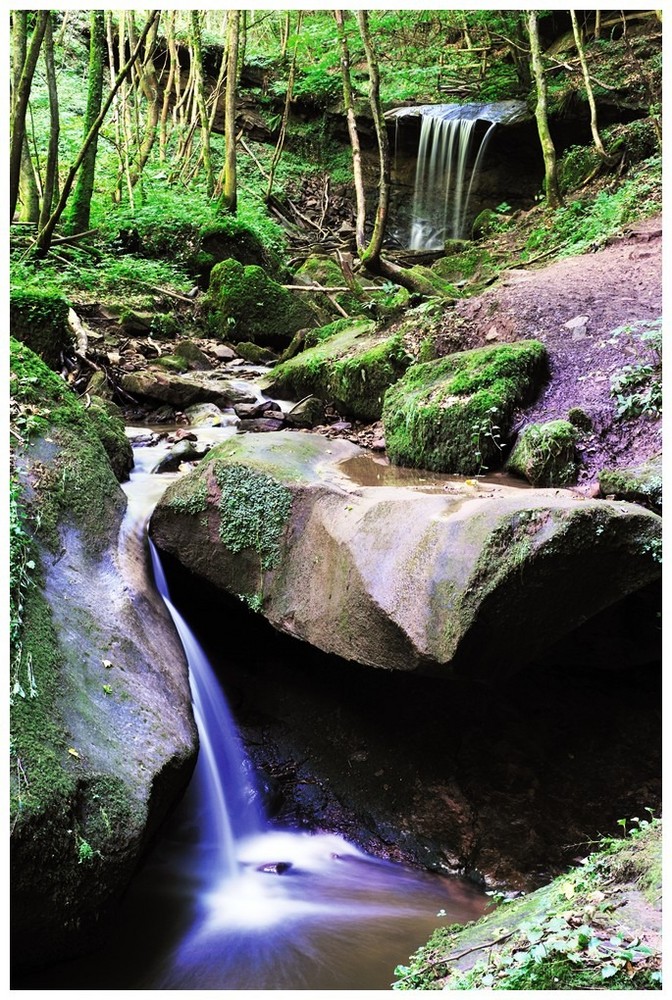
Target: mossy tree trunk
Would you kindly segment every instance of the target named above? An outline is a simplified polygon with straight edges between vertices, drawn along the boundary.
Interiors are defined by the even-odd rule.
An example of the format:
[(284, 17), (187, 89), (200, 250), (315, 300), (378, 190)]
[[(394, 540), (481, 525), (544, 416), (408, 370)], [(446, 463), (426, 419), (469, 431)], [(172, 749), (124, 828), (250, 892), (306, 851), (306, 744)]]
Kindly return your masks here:
[[(104, 64), (106, 52), (105, 19), (103, 10), (91, 10), (90, 15), (90, 38), (87, 104), (84, 119), (84, 138), (86, 139), (100, 113), (103, 89)], [(89, 143), (82, 159), (81, 166), (73, 195), (67, 227), (68, 232), (75, 233), (85, 232), (89, 228), (91, 202), (94, 184), (97, 149), (98, 129)]]
[(10, 156), (9, 173), (10, 223), (13, 219), (18, 198), (25, 137), (25, 122), (32, 83), (47, 23), (50, 16), (49, 11), (37, 11), (34, 28), (29, 44), (27, 38), (27, 16), (25, 10), (13, 13), (12, 36), (14, 62), (10, 120)]
[(366, 203), (361, 160), (361, 148), (354, 107), (350, 68), (350, 58), (345, 23), (345, 10), (335, 10), (334, 15), (337, 25), (340, 53), (340, 62), (345, 112), (353, 159), (353, 173), (356, 201), (356, 244), (359, 252), (365, 245), (365, 235)]
[(575, 10), (570, 8), (570, 12), (574, 37), (581, 66), (587, 98), (589, 104), (591, 117), (590, 121), (592, 137), (598, 154), (605, 164), (610, 165), (615, 164), (615, 159), (608, 154), (602, 142), (597, 123), (597, 109), (583, 42), (582, 32), (579, 27)]
[(138, 61), (136, 96), (141, 91), (145, 99), (146, 105), (146, 117), (143, 137), (139, 144), (133, 165), (130, 171), (129, 182), (134, 187), (141, 178), (144, 169), (156, 141), (160, 113), (159, 96), (159, 87), (153, 57), (159, 23), (157, 19), (148, 33), (145, 47), (146, 55), (142, 62)]
[(388, 216), (391, 184), (391, 169), (388, 136), (380, 99), (380, 76), (378, 63), (370, 33), (367, 10), (359, 10), (357, 14), (358, 24), (365, 51), (369, 76), (369, 100), (377, 138), (379, 161), (379, 175), (378, 198), (373, 233), (368, 245), (360, 254), (362, 264), (375, 270), (379, 267), (380, 257)]
[(527, 16), (528, 31), (530, 40), (532, 72), (535, 82), (537, 97), (535, 114), (544, 163), (545, 173), (544, 189), (548, 207), (555, 208), (562, 204), (562, 199), (559, 188), (555, 149), (548, 125), (547, 104), (547, 89), (542, 60), (538, 27), (537, 12), (531, 9)]
[(236, 110), (239, 32), (240, 28), (240, 10), (229, 10), (227, 20), (227, 64), (224, 125), (225, 137), (225, 160), (222, 191), (219, 202), (220, 207), (225, 211), (235, 215), (237, 208), (236, 144)]
[(59, 106), (54, 54), (53, 23), (53, 14), (50, 14), (45, 30), (44, 45), (45, 74), (49, 98), (50, 131), (44, 182), (42, 203), (39, 219), (39, 227), (43, 226), (49, 218), (53, 201), (58, 191), (58, 154), (60, 127)]

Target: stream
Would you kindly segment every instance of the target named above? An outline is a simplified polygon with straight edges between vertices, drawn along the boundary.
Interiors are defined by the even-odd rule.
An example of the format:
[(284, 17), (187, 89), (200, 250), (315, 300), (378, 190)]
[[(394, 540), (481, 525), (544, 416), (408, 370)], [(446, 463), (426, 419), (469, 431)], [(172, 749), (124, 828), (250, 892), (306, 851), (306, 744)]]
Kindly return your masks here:
[[(471, 882), (428, 873), (367, 855), (337, 834), (276, 828), (265, 814), (254, 770), (245, 753), (218, 677), (227, 678), (227, 650), (211, 665), (180, 610), (173, 605), (158, 554), (146, 537), (149, 516), (164, 489), (179, 473), (152, 473), (170, 445), (135, 445), (135, 468), (125, 488), (129, 504), (121, 535), (121, 552), (148, 546), (154, 584), (147, 564), (147, 587), (156, 586), (173, 620), (187, 656), (200, 748), (195, 772), (185, 795), (126, 894), (114, 928), (101, 951), (35, 974), (25, 986), (54, 989), (226, 989), (389, 990), (396, 965), (404, 963), (438, 926), (477, 919), (488, 905), (488, 897)], [(199, 438), (218, 442), (236, 431), (233, 426), (199, 430)], [(132, 440), (141, 429), (129, 429)]]

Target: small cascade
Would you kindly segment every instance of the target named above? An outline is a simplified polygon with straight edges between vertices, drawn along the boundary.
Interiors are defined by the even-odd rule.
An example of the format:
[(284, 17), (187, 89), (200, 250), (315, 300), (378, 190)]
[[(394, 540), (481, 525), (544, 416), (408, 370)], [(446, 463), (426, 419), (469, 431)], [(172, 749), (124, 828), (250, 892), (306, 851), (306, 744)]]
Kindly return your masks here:
[(207, 850), (215, 850), (215, 863), (211, 871), (213, 876), (225, 877), (235, 875), (239, 870), (237, 851), (240, 841), (263, 832), (265, 825), (258, 795), (251, 776), (251, 769), (243, 752), (228, 705), (208, 660), (185, 620), (171, 602), (165, 575), (155, 546), (148, 540), (156, 587), (170, 614), (182, 643), (189, 668), (195, 719), (198, 728), (201, 750), (192, 783), (201, 803), (200, 844)]
[[(426, 109), (422, 116), (414, 190), (412, 219), (409, 245), (411, 249), (437, 249), (442, 247), (446, 240), (464, 238), (470, 196), (481, 166), (487, 145), (496, 123), (492, 122), (474, 155), (477, 117), (456, 117), (443, 107)], [(469, 173), (469, 165), (473, 160), (473, 165)]]

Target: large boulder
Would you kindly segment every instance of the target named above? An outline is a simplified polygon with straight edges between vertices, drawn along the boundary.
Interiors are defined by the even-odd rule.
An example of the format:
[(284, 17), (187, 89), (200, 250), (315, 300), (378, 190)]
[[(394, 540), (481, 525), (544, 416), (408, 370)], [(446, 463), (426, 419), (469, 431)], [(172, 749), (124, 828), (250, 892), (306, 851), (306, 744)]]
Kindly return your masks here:
[(60, 370), (63, 364), (62, 357), (63, 351), (73, 348), (73, 338), (68, 323), (69, 303), (59, 291), (48, 288), (29, 288), (17, 287), (10, 290), (10, 325), (12, 336), (26, 344), (42, 358), (51, 368)]
[(579, 434), (573, 424), (565, 420), (556, 420), (541, 424), (528, 424), (521, 431), (506, 464), (506, 470), (523, 478), (535, 486), (568, 486), (576, 482), (578, 467), (576, 450)]
[(286, 346), (297, 331), (303, 327), (314, 325), (311, 312), (301, 300), (299, 293), (292, 293), (268, 276), (262, 268), (255, 265), (244, 265), (232, 258), (215, 265), (210, 275), (209, 287), (204, 306), (209, 313), (208, 320), (212, 330), (225, 340), (248, 341), (273, 348)]
[(17, 969), (69, 957), (98, 941), (105, 931), (106, 920), (124, 891), (153, 835), (187, 783), (194, 763), (197, 743), (185, 658), (165, 609), (146, 578), (142, 538), (137, 528), (123, 520), (126, 504), (94, 424), (71, 390), (26, 347), (12, 342), (11, 384), (14, 451), (12, 457), (12, 702), (10, 712), (11, 755), (10, 760), (12, 956)]
[(388, 455), (395, 464), (465, 475), (474, 475), (501, 465), (515, 409), (532, 401), (547, 374), (547, 358), (544, 346), (536, 341), (522, 341), (517, 343), (479, 348), (461, 352), (411, 367), (402, 379), (386, 391), (382, 414)]
[(229, 408), (238, 403), (255, 401), (256, 397), (245, 385), (227, 378), (205, 372), (193, 372), (181, 374), (149, 368), (131, 373), (124, 374), (121, 379), (121, 387), (127, 393), (141, 400), (164, 403), (181, 410), (199, 403), (213, 403), (221, 408)]
[(336, 461), (360, 454), (356, 447), (312, 434), (234, 438), (214, 448), (196, 470), (170, 486), (152, 516), (150, 530), (157, 547), (175, 556), (185, 567), (260, 611), (274, 627), (346, 659), (384, 669), (486, 677), (503, 673), (527, 662), (591, 616), (660, 576), (656, 552), (662, 525), (659, 517), (634, 505), (585, 499), (567, 491), (451, 483), (433, 492), (404, 487), (357, 487), (340, 473)]
[(374, 421), (380, 418), (386, 390), (406, 371), (412, 360), (406, 349), (402, 336), (377, 330), (374, 321), (361, 318), (342, 319), (310, 333), (307, 338), (309, 348), (274, 368), (268, 388), (269, 394), (280, 398), (299, 399), (311, 395), (333, 403), (343, 414), (363, 420)]

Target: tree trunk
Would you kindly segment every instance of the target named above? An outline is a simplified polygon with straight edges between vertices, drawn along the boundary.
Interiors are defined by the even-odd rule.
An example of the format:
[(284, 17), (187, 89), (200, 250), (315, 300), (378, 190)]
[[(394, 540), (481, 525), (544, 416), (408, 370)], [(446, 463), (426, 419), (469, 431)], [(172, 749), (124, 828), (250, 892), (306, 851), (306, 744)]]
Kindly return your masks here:
[[(90, 38), (87, 103), (84, 119), (84, 139), (88, 136), (100, 113), (102, 99), (104, 63), (106, 51), (105, 19), (103, 10), (92, 10), (90, 14)], [(81, 168), (73, 196), (67, 227), (67, 233), (72, 234), (87, 231), (90, 227), (90, 210), (94, 184), (98, 130), (96, 130), (82, 159)]]
[(49, 218), (54, 197), (58, 188), (58, 150), (60, 126), (58, 96), (54, 55), (53, 22), (53, 15), (50, 15), (45, 31), (44, 46), (45, 73), (49, 98), (50, 129), (41, 212), (39, 216), (39, 227), (43, 226)]
[(536, 86), (537, 96), (537, 101), (535, 113), (539, 137), (543, 155), (545, 171), (545, 180), (544, 184), (546, 200), (549, 207), (554, 208), (558, 207), (562, 202), (558, 181), (556, 157), (555, 150), (548, 124), (547, 111), (547, 95), (546, 82), (542, 62), (537, 17), (536, 11), (528, 11), (528, 28), (530, 41), (532, 70)]
[(373, 232), (369, 244), (359, 256), (363, 265), (375, 271), (379, 266), (380, 255), (387, 222), (391, 185), (391, 170), (388, 135), (380, 99), (380, 77), (378, 64), (370, 34), (367, 10), (358, 10), (357, 16), (360, 33), (364, 45), (369, 73), (369, 100), (376, 133), (379, 157), (379, 175), (378, 200)]
[[(26, 18), (22, 16), (25, 12), (19, 12), (19, 16), (15, 15), (13, 39), (17, 47), (13, 73), (15, 84), (11, 99), (9, 184), (10, 202), (10, 223), (13, 218), (18, 197), (25, 132), (25, 120), (33, 78), (50, 11), (38, 11), (34, 30), (28, 46), (26, 36)], [(25, 53), (25, 57), (20, 61), (20, 56)]]
[(129, 175), (129, 182), (132, 187), (138, 183), (156, 140), (160, 114), (159, 99), (159, 89), (153, 57), (153, 51), (156, 43), (159, 21), (157, 18), (147, 37), (146, 48), (147, 54), (138, 72), (138, 85), (136, 96), (141, 90), (145, 98), (147, 111), (143, 138), (139, 145), (134, 162)]
[(22, 151), (19, 185), (18, 206), (18, 221), (35, 223), (38, 221), (40, 208), (38, 186), (35, 174), (35, 170), (29, 149), (27, 138), (24, 136)]
[(146, 38), (156, 18), (160, 15), (160, 10), (149, 11), (149, 16), (142, 33), (135, 48), (126, 64), (121, 68), (115, 84), (111, 89), (101, 110), (84, 141), (76, 158), (70, 167), (56, 208), (47, 222), (38, 234), (35, 247), (38, 253), (43, 256), (48, 252), (56, 225), (60, 219), (64, 210), (78, 171), (92, 142), (97, 136), (101, 125), (122, 83), (126, 79), (139, 55)]
[[(278, 141), (271, 161), (266, 198), (266, 203), (271, 199), (275, 171), (280, 160), (284, 144), (292, 99), (296, 68), (298, 45), (298, 38), (301, 28), (303, 12), (298, 10), (293, 54), (288, 76), (286, 94)], [(289, 38), (290, 28), (290, 12), (287, 12), (286, 34)]]
[(354, 109), (350, 71), (350, 59), (344, 20), (344, 10), (334, 10), (334, 16), (337, 24), (340, 50), (341, 55), (340, 59), (343, 90), (348, 131), (351, 145), (353, 161), (353, 172), (356, 200), (356, 245), (359, 253), (365, 248), (366, 203), (361, 161), (361, 148)]
[(191, 39), (193, 52), (195, 89), (197, 105), (201, 128), (201, 151), (206, 177), (206, 185), (208, 196), (211, 197), (214, 190), (214, 177), (211, 154), (209, 119), (205, 96), (201, 38), (201, 29), (198, 12), (192, 9), (190, 16)]
[(225, 142), (225, 162), (223, 176), (223, 187), (219, 202), (220, 208), (234, 215), (237, 209), (236, 146), (236, 107), (239, 29), (240, 21), (240, 11), (229, 9), (227, 21), (227, 66), (225, 100), (224, 132)]
[(570, 9), (574, 37), (581, 66), (591, 115), (591, 131), (594, 143), (598, 154), (605, 164), (613, 165), (615, 161), (607, 152), (602, 142), (599, 132), (597, 121), (597, 109), (584, 48), (582, 34), (578, 24), (575, 9)]

